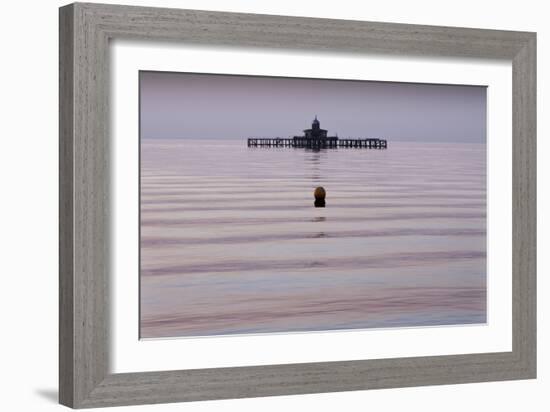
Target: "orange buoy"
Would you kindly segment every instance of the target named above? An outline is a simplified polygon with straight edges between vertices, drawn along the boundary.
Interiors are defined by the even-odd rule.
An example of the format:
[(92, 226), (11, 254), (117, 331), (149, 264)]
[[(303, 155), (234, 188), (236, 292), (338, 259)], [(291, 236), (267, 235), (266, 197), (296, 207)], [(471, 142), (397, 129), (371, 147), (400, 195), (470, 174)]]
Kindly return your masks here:
[(315, 199), (325, 199), (326, 195), (326, 192), (324, 188), (322, 187), (317, 187), (314, 192), (314, 195)]
[(325, 207), (325, 202), (326, 192), (324, 188), (322, 187), (317, 187), (314, 192), (315, 201), (314, 204), (315, 207)]

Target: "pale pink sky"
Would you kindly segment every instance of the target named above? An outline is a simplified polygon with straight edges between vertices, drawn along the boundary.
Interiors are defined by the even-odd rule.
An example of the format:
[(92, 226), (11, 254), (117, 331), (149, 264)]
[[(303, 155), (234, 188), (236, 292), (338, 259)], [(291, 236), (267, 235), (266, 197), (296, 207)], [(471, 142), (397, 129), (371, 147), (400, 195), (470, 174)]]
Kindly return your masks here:
[(206, 138), (288, 137), (301, 134), (302, 130), (309, 127), (315, 115), (330, 135), (337, 133), (339, 137), (371, 138), (378, 137), (394, 141), (459, 142), (485, 143), (486, 139), (486, 86), (440, 85), (359, 81), (265, 77), (161, 72), (140, 72), (140, 101), (141, 137), (146, 139), (155, 138), (167, 139)]

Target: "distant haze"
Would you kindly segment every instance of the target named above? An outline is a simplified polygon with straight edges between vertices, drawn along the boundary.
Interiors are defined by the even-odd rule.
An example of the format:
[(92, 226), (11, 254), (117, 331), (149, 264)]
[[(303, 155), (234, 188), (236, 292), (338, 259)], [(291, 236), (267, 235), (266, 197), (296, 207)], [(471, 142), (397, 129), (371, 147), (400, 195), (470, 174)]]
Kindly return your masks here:
[(315, 114), (330, 135), (359, 138), (379, 137), (394, 141), (459, 142), (484, 143), (486, 139), (486, 87), (361, 81), (221, 75), (157, 72), (140, 72), (140, 121), (141, 137), (145, 139), (242, 139), (250, 137), (289, 137), (302, 134), (302, 130), (310, 127)]

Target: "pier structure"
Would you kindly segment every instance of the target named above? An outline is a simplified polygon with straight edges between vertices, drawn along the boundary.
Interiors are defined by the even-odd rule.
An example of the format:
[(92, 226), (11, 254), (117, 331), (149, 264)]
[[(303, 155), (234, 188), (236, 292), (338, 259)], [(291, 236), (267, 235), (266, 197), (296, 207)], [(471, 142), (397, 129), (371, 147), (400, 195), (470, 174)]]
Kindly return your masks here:
[(320, 128), (320, 123), (316, 116), (312, 123), (312, 128), (304, 130), (304, 135), (291, 138), (248, 138), (247, 143), (249, 147), (287, 147), (296, 148), (319, 149), (348, 148), (387, 149), (387, 140), (376, 138), (362, 138), (354, 139), (350, 138), (340, 139), (336, 136), (328, 136), (327, 130)]

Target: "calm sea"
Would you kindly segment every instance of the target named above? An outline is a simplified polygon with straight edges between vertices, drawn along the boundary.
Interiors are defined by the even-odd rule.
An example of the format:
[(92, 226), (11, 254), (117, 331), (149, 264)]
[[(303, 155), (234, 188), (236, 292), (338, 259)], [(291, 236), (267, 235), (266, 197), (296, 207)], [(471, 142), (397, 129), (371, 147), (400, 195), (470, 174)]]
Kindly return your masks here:
[[(389, 143), (388, 150), (344, 149), (317, 151), (285, 148), (248, 148), (245, 140), (141, 140), (141, 334), (142, 338), (414, 326), (486, 323), (486, 146), (475, 144)], [(323, 186), (327, 191), (326, 208), (314, 208), (313, 190), (316, 186)]]

